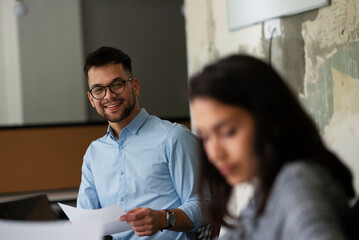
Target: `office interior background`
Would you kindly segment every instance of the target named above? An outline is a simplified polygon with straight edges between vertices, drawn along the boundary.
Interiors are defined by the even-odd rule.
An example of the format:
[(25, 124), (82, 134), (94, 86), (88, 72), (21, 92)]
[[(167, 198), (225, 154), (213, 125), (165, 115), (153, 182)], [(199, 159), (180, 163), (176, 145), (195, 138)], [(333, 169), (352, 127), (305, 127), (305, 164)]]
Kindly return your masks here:
[[(2, 87), (0, 98), (0, 179), (0, 193), (3, 198), (44, 191), (53, 194), (63, 191), (76, 190), (80, 182), (82, 156), (91, 141), (104, 134), (106, 127), (88, 103), (86, 80), (82, 72), (84, 57), (87, 53), (103, 45), (108, 45), (120, 48), (132, 56), (134, 73), (141, 81), (140, 104), (151, 113), (167, 119), (181, 121), (190, 119), (186, 90), (188, 76), (200, 71), (206, 64), (233, 53), (249, 54), (271, 62), (273, 66), (284, 78), (301, 103), (314, 120), (326, 143), (354, 172), (356, 190), (359, 190), (359, 5), (357, 0), (332, 0), (328, 6), (289, 16), (280, 16), (280, 34), (268, 38), (264, 21), (238, 29), (230, 30), (228, 26), (228, 11), (227, 1), (201, 0), (170, 1), (166, 0), (106, 0), (26, 1), (29, 10), (24, 17), (15, 17), (12, 10), (14, 1), (2, 0), (0, 4), (0, 83)], [(244, 195), (250, 195), (250, 187), (244, 185), (237, 192), (232, 204), (233, 211), (238, 211), (245, 201)], [(80, 133), (84, 137), (66, 143)], [(53, 142), (56, 135), (62, 141)], [(38, 166), (45, 166), (40, 168), (42, 172), (37, 174)], [(47, 178), (40, 178), (45, 170)], [(50, 177), (58, 177), (52, 183)], [(19, 180), (20, 173), (26, 176)], [(9, 145), (9, 138), (14, 143)], [(56, 148), (62, 149), (56, 153)]]

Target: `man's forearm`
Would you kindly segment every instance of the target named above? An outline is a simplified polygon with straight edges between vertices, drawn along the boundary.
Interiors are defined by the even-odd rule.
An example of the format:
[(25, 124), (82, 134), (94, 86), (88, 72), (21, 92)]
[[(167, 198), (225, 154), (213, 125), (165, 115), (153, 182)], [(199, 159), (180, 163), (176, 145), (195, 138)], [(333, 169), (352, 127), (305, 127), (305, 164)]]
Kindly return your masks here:
[[(186, 214), (185, 212), (180, 209), (175, 209), (169, 210), (173, 212), (176, 219), (174, 225), (174, 226), (166, 230), (168, 230), (182, 232), (187, 232), (193, 229), (194, 226), (192, 222)], [(160, 210), (161, 212), (161, 219), (162, 217), (163, 221), (161, 221), (161, 229), (167, 227), (166, 218), (166, 211), (162, 210)]]

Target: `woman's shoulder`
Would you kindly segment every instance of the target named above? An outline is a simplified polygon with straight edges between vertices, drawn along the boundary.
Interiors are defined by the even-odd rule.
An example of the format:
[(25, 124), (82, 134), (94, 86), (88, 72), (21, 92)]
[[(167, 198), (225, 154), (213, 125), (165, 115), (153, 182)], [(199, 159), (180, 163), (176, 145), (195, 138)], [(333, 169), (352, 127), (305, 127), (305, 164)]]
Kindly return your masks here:
[(278, 174), (275, 184), (283, 184), (294, 181), (295, 182), (301, 182), (305, 183), (306, 182), (311, 183), (328, 182), (332, 182), (333, 180), (326, 168), (322, 166), (317, 163), (311, 162), (304, 160), (299, 160), (291, 162), (284, 165)]
[(268, 214), (266, 220), (275, 224), (277, 218), (277, 226), (283, 226), (283, 236), (292, 236), (284, 239), (289, 239), (293, 236), (302, 236), (297, 239), (319, 239), (319, 236), (339, 236), (331, 239), (343, 239), (343, 229), (341, 229), (341, 223), (347, 214), (348, 208), (348, 204), (343, 190), (340, 185), (331, 175), (324, 166), (314, 163), (303, 161), (296, 161), (287, 164), (281, 169), (273, 186), (270, 198), (267, 204), (267, 208)]
[(282, 167), (274, 183), (272, 193), (272, 198), (275, 198), (279, 203), (283, 201), (291, 201), (296, 202), (309, 199), (326, 202), (339, 200), (342, 203), (345, 199), (345, 194), (339, 183), (334, 179), (326, 168), (317, 163), (299, 160), (288, 163)]

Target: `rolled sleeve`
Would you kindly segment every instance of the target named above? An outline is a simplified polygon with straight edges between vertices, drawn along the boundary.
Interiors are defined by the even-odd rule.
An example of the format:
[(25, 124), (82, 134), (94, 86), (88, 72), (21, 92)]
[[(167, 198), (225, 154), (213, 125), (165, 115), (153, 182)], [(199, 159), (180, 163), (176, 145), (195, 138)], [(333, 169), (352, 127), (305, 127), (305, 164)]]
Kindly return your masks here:
[(168, 150), (169, 170), (176, 190), (181, 200), (182, 205), (177, 208), (181, 209), (187, 215), (194, 225), (193, 231), (207, 224), (202, 213), (200, 204), (200, 200), (198, 192), (198, 185), (197, 176), (199, 167), (197, 146), (198, 140), (188, 129), (181, 125), (176, 125), (172, 130), (169, 136), (168, 145)]

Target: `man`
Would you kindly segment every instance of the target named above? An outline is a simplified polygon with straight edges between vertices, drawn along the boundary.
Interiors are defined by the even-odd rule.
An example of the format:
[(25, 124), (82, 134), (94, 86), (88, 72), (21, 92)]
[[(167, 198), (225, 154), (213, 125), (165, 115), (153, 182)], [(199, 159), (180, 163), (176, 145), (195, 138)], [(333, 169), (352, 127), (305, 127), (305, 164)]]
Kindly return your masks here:
[(131, 60), (128, 55), (119, 50), (109, 47), (102, 47), (87, 56), (84, 69), (89, 85), (88, 97), (92, 105), (102, 117), (109, 122), (108, 130), (105, 136), (91, 143), (85, 155), (82, 170), (82, 178), (77, 203), (77, 207), (91, 209), (103, 208), (117, 203), (128, 213), (120, 217), (120, 221), (125, 221), (132, 226), (133, 230), (113, 235), (113, 239), (156, 239), (195, 239), (196, 229), (204, 225), (203, 217), (201, 212), (195, 174), (198, 167), (196, 147), (196, 137), (181, 125), (171, 123), (148, 114), (144, 109), (140, 109), (138, 98), (140, 90), (139, 80), (132, 75)]

